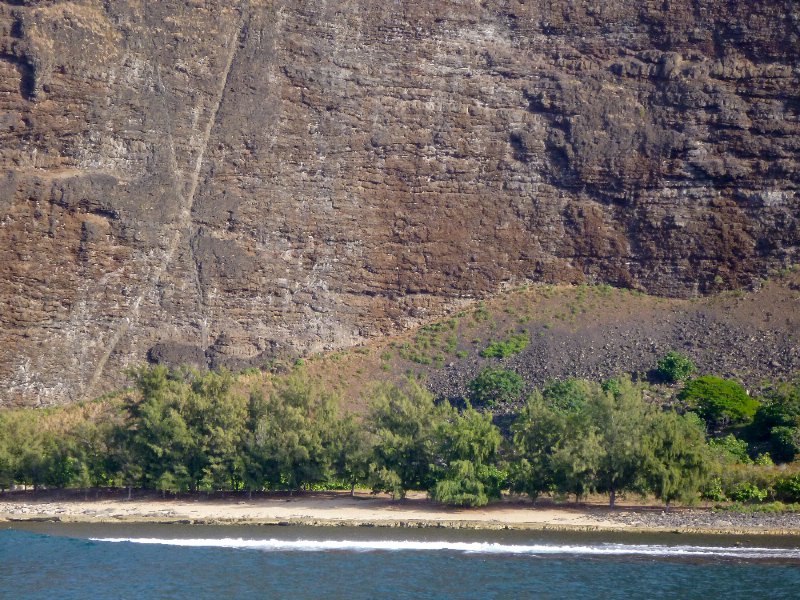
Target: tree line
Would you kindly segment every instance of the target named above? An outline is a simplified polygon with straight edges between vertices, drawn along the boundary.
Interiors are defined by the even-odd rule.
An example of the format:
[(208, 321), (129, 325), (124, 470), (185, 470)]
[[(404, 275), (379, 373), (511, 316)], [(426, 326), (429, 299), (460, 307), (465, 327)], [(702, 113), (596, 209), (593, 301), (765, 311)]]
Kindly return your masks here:
[[(414, 380), (401, 385), (380, 384), (375, 389), (369, 411), (364, 415), (342, 414), (336, 397), (315, 385), (302, 368), (275, 383), (274, 389), (242, 391), (231, 372), (200, 373), (155, 366), (132, 371), (133, 390), (118, 399), (47, 411), (0, 410), (0, 490), (16, 484), (52, 488), (122, 487), (167, 492), (296, 490), (367, 487), (401, 498), (410, 490), (425, 490), (433, 499), (450, 505), (481, 506), (509, 491), (537, 497), (543, 494), (572, 495), (577, 499), (593, 493), (607, 493), (612, 507), (619, 494), (650, 494), (667, 503), (726, 496), (721, 476), (732, 471), (730, 464), (754, 464), (736, 436), (707, 438), (723, 425), (740, 424), (726, 403), (715, 412), (705, 383), (685, 387), (704, 397), (666, 408), (645, 398), (645, 387), (624, 376), (601, 383), (578, 380), (553, 382), (530, 395), (501, 432), (490, 412), (435, 401), (433, 395)], [(770, 427), (789, 427), (775, 400), (761, 419)], [(758, 412), (748, 404), (749, 419)]]

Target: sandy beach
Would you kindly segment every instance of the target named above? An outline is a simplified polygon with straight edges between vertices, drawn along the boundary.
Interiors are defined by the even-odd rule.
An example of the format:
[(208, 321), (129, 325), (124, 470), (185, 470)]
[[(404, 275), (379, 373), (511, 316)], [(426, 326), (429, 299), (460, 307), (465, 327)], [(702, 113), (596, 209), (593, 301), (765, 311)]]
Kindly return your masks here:
[(292, 496), (208, 499), (201, 496), (176, 499), (153, 496), (126, 500), (122, 494), (113, 498), (81, 499), (73, 496), (61, 499), (53, 495), (0, 494), (0, 522), (40, 521), (102, 523), (184, 523), (207, 524), (353, 526), (394, 527), (441, 527), (454, 528), (599, 531), (677, 531), (684, 532), (800, 535), (800, 514), (748, 514), (702, 509), (678, 509), (667, 512), (657, 507), (623, 506), (612, 510), (600, 505), (581, 505), (535, 506), (528, 502), (503, 502), (477, 509), (459, 509), (440, 506), (419, 495), (400, 501), (364, 493), (351, 497), (345, 493), (309, 493)]

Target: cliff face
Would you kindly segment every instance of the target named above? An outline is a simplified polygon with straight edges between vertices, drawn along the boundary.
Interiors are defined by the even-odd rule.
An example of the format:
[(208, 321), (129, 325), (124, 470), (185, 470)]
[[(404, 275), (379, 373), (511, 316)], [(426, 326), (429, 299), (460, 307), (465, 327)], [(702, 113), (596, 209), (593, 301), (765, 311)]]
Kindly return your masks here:
[(800, 5), (791, 0), (498, 1), (439, 0), (245, 1), (4, 1), (0, 9), (0, 403), (52, 403), (91, 397), (121, 382), (124, 365), (150, 359), (237, 367), (263, 363), (285, 347), (303, 351), (350, 344), (441, 310), (460, 297), (490, 294), (505, 282), (527, 279), (555, 282), (603, 281), (678, 297), (745, 285), (768, 270), (798, 259), (800, 207)]

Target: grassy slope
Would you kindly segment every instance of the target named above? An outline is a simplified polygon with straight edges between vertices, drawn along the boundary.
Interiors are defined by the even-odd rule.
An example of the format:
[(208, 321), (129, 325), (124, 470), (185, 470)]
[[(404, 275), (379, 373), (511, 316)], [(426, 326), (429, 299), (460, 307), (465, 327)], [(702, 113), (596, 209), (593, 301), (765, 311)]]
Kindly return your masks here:
[[(398, 381), (409, 375), (420, 378), (438, 395), (458, 399), (466, 394), (466, 384), (486, 365), (500, 365), (519, 372), (532, 387), (549, 379), (576, 376), (602, 380), (619, 372), (644, 373), (671, 348), (687, 353), (703, 372), (738, 378), (752, 389), (768, 378), (785, 378), (800, 369), (800, 272), (782, 273), (752, 292), (733, 292), (692, 300), (661, 298), (606, 286), (570, 286), (526, 285), (502, 293), (487, 301), (474, 303), (443, 318), (396, 336), (379, 339), (349, 350), (309, 356), (301, 361), (311, 376), (326, 388), (336, 392), (350, 410), (362, 411), (376, 381)], [(493, 341), (503, 340), (520, 333), (531, 338), (528, 347), (522, 353), (502, 359), (480, 357), (480, 351)], [(268, 388), (277, 375), (270, 373), (251, 373), (241, 379), (241, 386), (259, 385)], [(297, 368), (289, 363), (277, 371)]]

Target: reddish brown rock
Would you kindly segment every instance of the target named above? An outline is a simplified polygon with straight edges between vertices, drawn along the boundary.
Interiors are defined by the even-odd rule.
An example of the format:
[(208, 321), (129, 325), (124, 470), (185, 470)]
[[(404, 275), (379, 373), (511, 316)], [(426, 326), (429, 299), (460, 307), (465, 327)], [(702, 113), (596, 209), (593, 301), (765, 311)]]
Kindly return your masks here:
[(150, 358), (238, 367), (266, 362), (283, 349), (306, 351), (346, 345), (440, 311), (459, 298), (490, 294), (505, 282), (522, 280), (610, 282), (677, 297), (742, 286), (774, 268), (797, 260), (800, 127), (800, 10), (793, 0), (592, 2), (452, 1), (230, 2), (162, 0), (158, 2), (0, 1), (0, 403), (56, 403), (94, 396), (122, 382), (124, 366)]

